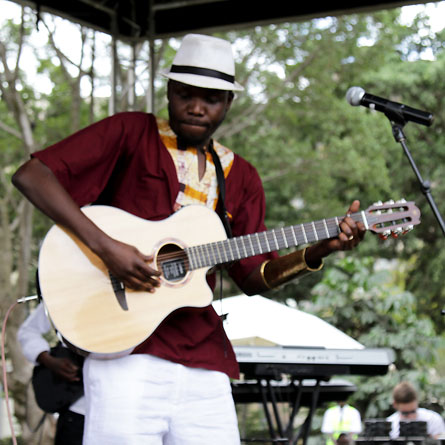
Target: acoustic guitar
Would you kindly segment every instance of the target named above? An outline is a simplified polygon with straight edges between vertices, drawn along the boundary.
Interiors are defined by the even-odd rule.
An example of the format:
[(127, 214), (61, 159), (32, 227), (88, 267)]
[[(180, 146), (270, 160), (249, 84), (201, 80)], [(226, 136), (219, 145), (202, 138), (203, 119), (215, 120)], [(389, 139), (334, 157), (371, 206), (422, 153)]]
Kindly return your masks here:
[[(101, 260), (77, 238), (63, 227), (56, 225), (51, 228), (44, 239), (40, 251), (38, 269), (38, 276), (41, 294), (52, 322), (67, 343), (80, 353), (91, 353), (100, 358), (113, 357), (126, 354), (149, 337), (166, 317), (178, 308), (187, 307), (204, 307), (212, 303), (213, 294), (206, 282), (206, 273), (211, 267), (264, 253), (307, 244), (326, 239), (337, 237), (340, 231), (339, 225), (343, 217), (336, 217), (228, 239), (220, 218), (215, 212), (201, 205), (186, 206), (165, 220), (154, 222), (143, 219), (113, 207), (98, 205), (81, 208), (83, 212), (99, 227), (110, 236), (125, 243), (136, 246), (142, 253), (153, 256), (154, 260), (152, 266), (161, 272), (161, 286), (153, 293), (127, 289), (111, 275)], [(366, 228), (384, 238), (405, 233), (420, 222), (420, 212), (413, 202), (401, 201), (396, 202), (377, 203), (365, 210), (350, 215), (355, 221), (363, 223)]]

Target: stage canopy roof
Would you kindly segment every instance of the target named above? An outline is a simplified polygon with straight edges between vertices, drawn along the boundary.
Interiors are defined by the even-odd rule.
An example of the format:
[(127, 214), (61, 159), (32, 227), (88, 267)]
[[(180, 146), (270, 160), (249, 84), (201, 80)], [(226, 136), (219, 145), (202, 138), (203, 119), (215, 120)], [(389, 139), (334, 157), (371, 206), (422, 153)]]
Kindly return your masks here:
[(11, 0), (17, 3), (29, 6), (38, 11), (51, 13), (65, 18), (73, 22), (113, 35), (120, 40), (134, 41), (161, 38), (180, 35), (190, 32), (210, 32), (234, 30), (253, 26), (291, 21), (302, 21), (314, 18), (371, 11), (427, 2), (421, 1), (369, 0), (338, 0), (334, 2), (319, 0), (300, 2), (289, 0), (262, 1), (254, 0), (55, 0)]

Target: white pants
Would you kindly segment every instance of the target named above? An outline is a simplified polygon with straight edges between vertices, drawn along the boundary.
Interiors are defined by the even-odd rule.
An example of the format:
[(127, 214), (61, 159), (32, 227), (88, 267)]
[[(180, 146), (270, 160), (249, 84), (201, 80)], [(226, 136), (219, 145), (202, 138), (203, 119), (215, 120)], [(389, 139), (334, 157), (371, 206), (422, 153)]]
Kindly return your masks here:
[(237, 420), (229, 378), (223, 373), (201, 369), (190, 368), (151, 356), (142, 354), (136, 354), (121, 358), (109, 360), (86, 359), (83, 369), (86, 401), (86, 415), (83, 445), (240, 445)]

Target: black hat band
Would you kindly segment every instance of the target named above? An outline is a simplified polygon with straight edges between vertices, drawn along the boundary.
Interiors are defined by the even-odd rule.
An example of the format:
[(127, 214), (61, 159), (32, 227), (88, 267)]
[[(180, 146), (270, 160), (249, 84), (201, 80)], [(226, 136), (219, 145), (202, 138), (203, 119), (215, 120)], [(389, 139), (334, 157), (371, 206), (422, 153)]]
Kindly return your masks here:
[(233, 76), (216, 70), (199, 67), (192, 66), (176, 65), (172, 65), (170, 71), (172, 73), (194, 74), (209, 77), (217, 78), (229, 82), (233, 84), (235, 81), (235, 77)]

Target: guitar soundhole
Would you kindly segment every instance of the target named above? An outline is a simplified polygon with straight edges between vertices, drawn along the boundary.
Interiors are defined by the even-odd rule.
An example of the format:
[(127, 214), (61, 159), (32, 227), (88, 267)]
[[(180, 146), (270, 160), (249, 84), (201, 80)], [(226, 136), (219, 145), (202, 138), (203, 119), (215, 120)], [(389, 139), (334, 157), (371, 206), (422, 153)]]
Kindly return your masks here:
[(177, 283), (183, 280), (186, 276), (188, 272), (188, 262), (186, 254), (181, 248), (181, 247), (175, 244), (167, 244), (162, 246), (157, 255), (157, 264), (158, 270), (162, 271), (163, 277), (167, 282)]

